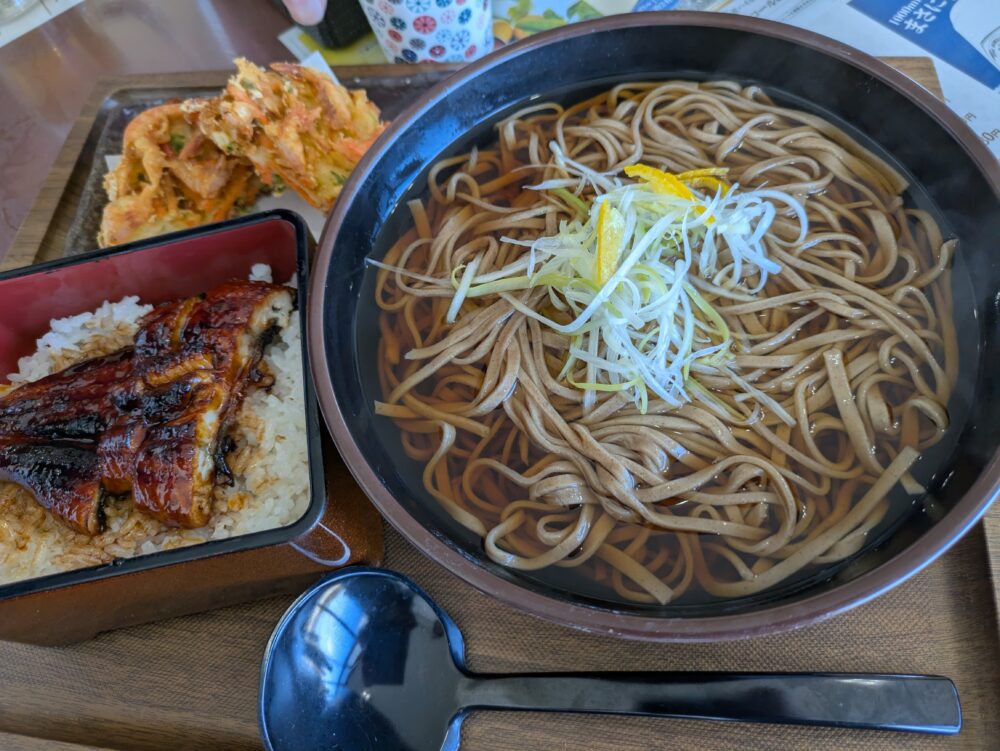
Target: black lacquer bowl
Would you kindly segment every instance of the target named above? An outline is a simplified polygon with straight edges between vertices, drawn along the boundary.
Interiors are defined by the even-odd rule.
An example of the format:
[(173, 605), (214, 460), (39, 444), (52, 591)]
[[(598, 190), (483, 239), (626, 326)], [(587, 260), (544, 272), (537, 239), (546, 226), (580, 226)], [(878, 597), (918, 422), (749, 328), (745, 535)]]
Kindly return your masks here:
[[(342, 193), (321, 240), (313, 281), (309, 319), (315, 381), (325, 417), (347, 465), (385, 516), (421, 550), (480, 589), (530, 613), (573, 626), (628, 637), (667, 640), (708, 640), (768, 633), (820, 620), (863, 602), (906, 579), (939, 556), (979, 519), (1000, 488), (1000, 404), (989, 365), (998, 361), (997, 307), (1000, 302), (1000, 168), (971, 131), (932, 94), (877, 60), (831, 40), (784, 25), (730, 15), (670, 12), (633, 14), (578, 24), (534, 37), (485, 58), (431, 90), (395, 121), (365, 157)], [(372, 401), (378, 396), (375, 357), (378, 335), (371, 276), (362, 262), (365, 256), (380, 257), (410, 222), (402, 202), (423, 192), (427, 170), (438, 158), (494, 139), (492, 126), (500, 117), (533, 99), (577, 99), (625, 80), (669, 78), (729, 78), (763, 86), (776, 100), (820, 112), (893, 161), (912, 179), (912, 199), (932, 209), (947, 232), (959, 237), (964, 288), (957, 287), (964, 387), (949, 406), (957, 420), (942, 471), (929, 478), (928, 493), (845, 564), (790, 586), (734, 601), (656, 607), (615, 603), (500, 568), (485, 557), (481, 541), (454, 522), (423, 489), (418, 471), (402, 457), (395, 427), (373, 414)]]

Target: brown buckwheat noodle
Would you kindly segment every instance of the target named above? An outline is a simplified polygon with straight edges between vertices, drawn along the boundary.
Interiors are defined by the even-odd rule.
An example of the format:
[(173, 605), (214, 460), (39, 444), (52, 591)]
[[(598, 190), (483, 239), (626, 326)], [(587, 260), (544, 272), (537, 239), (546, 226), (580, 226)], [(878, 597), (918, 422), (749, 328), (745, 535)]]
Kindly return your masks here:
[[(947, 267), (955, 249), (926, 212), (903, 205), (904, 180), (895, 170), (830, 123), (810, 114), (776, 106), (760, 89), (729, 82), (627, 83), (567, 108), (553, 103), (535, 104), (500, 122), (496, 145), (439, 161), (430, 172), (427, 200), (410, 202), (414, 224), (382, 260), (409, 272), (378, 269), (376, 298), (380, 311), (379, 375), (383, 398), (376, 410), (397, 422), (405, 454), (423, 464), (427, 491), (461, 524), (483, 537), (488, 557), (512, 569), (570, 568), (629, 602), (667, 603), (695, 589), (719, 598), (743, 597), (773, 586), (807, 566), (836, 562), (857, 552), (888, 511), (888, 492), (899, 483), (912, 494), (921, 490), (908, 471), (922, 452), (941, 438), (948, 425), (946, 406), (959, 368)], [(569, 340), (523, 315), (497, 294), (466, 300), (455, 324), (446, 323), (454, 269), (479, 258), (479, 275), (504, 267), (528, 251), (501, 238), (528, 240), (555, 233), (575, 208), (551, 191), (525, 189), (544, 180), (574, 177), (553, 159), (553, 140), (573, 160), (612, 176), (638, 161), (674, 173), (712, 166), (729, 167), (727, 179), (749, 189), (764, 186), (791, 194), (806, 206), (810, 231), (801, 244), (794, 216), (779, 212), (764, 242), (769, 257), (783, 267), (759, 293), (700, 279), (700, 292), (723, 316), (736, 342), (729, 366), (698, 378), (716, 401), (696, 398), (678, 408), (653, 398), (645, 415), (620, 394), (603, 393), (586, 405), (583, 392), (557, 377), (566, 361)], [(546, 292), (539, 288), (516, 294), (536, 311), (548, 306)], [(736, 382), (753, 384), (767, 398), (749, 399)], [(581, 187), (583, 200), (593, 199), (593, 189)]]

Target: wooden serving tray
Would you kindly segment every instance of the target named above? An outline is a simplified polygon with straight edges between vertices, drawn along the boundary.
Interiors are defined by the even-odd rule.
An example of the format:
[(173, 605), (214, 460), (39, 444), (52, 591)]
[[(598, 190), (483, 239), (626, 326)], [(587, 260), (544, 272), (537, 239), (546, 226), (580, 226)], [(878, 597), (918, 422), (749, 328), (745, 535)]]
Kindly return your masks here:
[[(1000, 511), (994, 511), (944, 557), (889, 593), (829, 621), (793, 633), (737, 642), (690, 645), (655, 645), (589, 635), (536, 620), (489, 599), (420, 554), (390, 529), (386, 532), (386, 566), (411, 576), (452, 615), (464, 633), (471, 668), (478, 671), (661, 670), (767, 670), (912, 672), (948, 675), (958, 686), (965, 718), (963, 733), (951, 738), (868, 731), (716, 723), (648, 718), (511, 713), (476, 713), (464, 724), (463, 747), (474, 751), (706, 749), (995, 749), (1000, 747), (1000, 634), (995, 603), (1000, 572)], [(260, 660), (271, 630), (293, 598), (286, 596), (105, 634), (83, 644), (55, 649), (0, 643), (0, 749), (80, 751), (84, 749), (260, 749), (256, 710)], [(12, 263), (27, 263), (58, 250), (72, 218), (79, 176), (74, 169), (96, 108), (93, 101), (72, 134), (65, 150), (15, 243)], [(412, 96), (425, 71), (410, 65), (338, 69), (346, 84), (367, 76), (385, 78), (385, 90)], [(892, 58), (888, 62), (937, 92), (933, 63), (924, 58)], [(112, 86), (178, 84), (178, 77), (150, 76), (115, 80)], [(225, 80), (222, 73), (180, 77), (190, 86)]]

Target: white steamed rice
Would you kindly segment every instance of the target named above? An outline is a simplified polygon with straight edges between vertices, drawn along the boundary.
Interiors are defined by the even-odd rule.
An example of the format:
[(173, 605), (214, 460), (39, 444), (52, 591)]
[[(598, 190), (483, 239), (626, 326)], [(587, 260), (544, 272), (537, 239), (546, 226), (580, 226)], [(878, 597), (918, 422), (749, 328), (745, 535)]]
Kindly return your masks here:
[[(302, 517), (310, 502), (299, 318), (293, 314), (290, 324), (264, 353), (263, 361), (275, 380), (270, 390), (253, 389), (242, 403), (231, 434), (237, 446), (227, 459), (235, 480), (233, 487), (217, 486), (212, 519), (206, 527), (192, 530), (171, 528), (139, 512), (134, 511), (130, 500), (111, 500), (106, 504), (107, 526), (104, 532), (93, 537), (75, 532), (36, 503), (31, 493), (12, 483), (0, 483), (0, 584), (94, 565), (168, 549), (285, 526)], [(95, 311), (52, 321), (50, 331), (38, 340), (35, 353), (18, 361), (18, 372), (7, 376), (12, 387), (37, 379), (85, 359), (106, 354), (131, 343), (139, 319), (153, 307), (140, 304), (137, 297), (127, 297), (115, 303), (106, 302)], [(271, 281), (270, 267), (259, 264), (254, 266), (250, 279)]]

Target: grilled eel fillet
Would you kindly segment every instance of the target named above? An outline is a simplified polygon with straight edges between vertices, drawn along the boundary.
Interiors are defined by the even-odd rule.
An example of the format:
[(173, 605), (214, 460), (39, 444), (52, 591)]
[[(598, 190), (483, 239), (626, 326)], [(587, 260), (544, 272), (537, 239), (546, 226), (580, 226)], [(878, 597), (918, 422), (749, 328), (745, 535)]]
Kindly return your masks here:
[(98, 456), (93, 448), (115, 413), (113, 400), (131, 388), (132, 371), (132, 348), (126, 348), (105, 356), (84, 361), (37, 381), (26, 384), (0, 398), (0, 479), (12, 480), (28, 488), (40, 503), (78, 530), (93, 534), (103, 527), (103, 499)]
[(260, 384), (264, 377), (257, 368), (268, 338), (287, 323), (293, 307), (292, 291), (283, 286), (235, 280), (206, 294), (158, 306), (142, 319), (132, 346), (102, 358), (89, 360), (0, 396), (0, 476), (29, 488), (38, 502), (78, 531), (93, 535), (104, 528), (103, 506), (107, 495), (131, 493), (136, 508), (172, 526), (197, 527), (208, 523), (218, 469), (228, 477), (224, 459), (226, 431), (249, 387)]

